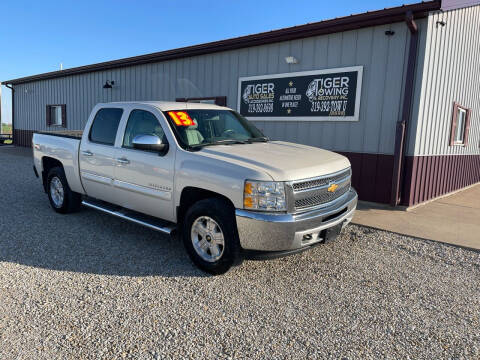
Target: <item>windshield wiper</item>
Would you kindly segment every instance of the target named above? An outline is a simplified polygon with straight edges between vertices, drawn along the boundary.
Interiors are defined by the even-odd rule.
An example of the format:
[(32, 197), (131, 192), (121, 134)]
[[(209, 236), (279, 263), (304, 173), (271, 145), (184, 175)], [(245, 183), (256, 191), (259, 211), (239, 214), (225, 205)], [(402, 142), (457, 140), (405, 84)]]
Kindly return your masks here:
[(200, 148), (206, 146), (222, 145), (239, 144), (244, 144), (251, 143), (250, 140), (244, 140), (246, 141), (238, 140), (227, 139), (223, 140), (219, 140), (214, 142), (207, 143), (203, 143), (192, 145), (189, 146), (192, 148)]
[(263, 137), (251, 138), (243, 140), (227, 139), (220, 140), (212, 142), (206, 143), (202, 143), (193, 145), (189, 145), (189, 150), (198, 149), (199, 149), (205, 146), (225, 145), (236, 144), (250, 144), (256, 142), (267, 142), (271, 140), (268, 137), (264, 136)]
[(267, 137), (265, 136), (263, 137), (252, 138), (248, 139), (250, 142), (267, 142), (271, 140)]
[(224, 140), (219, 140), (212, 143), (213, 144), (245, 144), (249, 142), (249, 140), (238, 140), (230, 139), (226, 139)]

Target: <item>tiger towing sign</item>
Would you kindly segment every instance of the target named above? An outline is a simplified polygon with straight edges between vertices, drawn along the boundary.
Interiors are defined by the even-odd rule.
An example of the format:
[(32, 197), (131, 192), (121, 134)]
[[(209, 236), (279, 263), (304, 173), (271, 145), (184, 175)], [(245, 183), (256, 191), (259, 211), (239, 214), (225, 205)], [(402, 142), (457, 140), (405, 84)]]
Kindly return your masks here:
[(238, 91), (238, 111), (244, 116), (251, 120), (306, 121), (359, 121), (359, 116), (363, 70), (363, 66), (348, 67), (309, 71), (257, 76), (239, 78)]

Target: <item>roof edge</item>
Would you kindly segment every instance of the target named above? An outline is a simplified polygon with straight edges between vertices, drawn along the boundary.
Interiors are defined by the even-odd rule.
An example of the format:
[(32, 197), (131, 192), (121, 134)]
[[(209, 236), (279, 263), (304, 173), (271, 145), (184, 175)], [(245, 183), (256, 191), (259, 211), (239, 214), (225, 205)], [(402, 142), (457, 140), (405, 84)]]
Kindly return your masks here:
[(123, 67), (170, 60), (250, 47), (274, 43), (339, 32), (403, 21), (406, 12), (411, 11), (416, 19), (427, 16), (429, 12), (441, 9), (441, 0), (429, 1), (357, 14), (303, 25), (238, 37), (158, 52), (88, 65), (34, 75), (10, 80), (2, 81), (3, 85), (9, 84), (14, 85), (36, 81), (62, 77), (90, 72), (114, 69)]

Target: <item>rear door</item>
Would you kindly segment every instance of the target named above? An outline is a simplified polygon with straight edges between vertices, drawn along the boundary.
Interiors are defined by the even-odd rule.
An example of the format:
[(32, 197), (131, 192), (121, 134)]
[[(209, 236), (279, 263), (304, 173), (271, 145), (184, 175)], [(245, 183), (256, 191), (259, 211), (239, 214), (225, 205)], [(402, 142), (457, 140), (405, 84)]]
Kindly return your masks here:
[(116, 203), (113, 187), (113, 183), (116, 160), (115, 156), (116, 148), (114, 147), (120, 122), (124, 113), (124, 109), (120, 107), (105, 107), (99, 109), (87, 125), (88, 132), (84, 133), (80, 146), (79, 160), (80, 166), (80, 173), (83, 186), (87, 195), (94, 198), (114, 203)]
[[(124, 127), (120, 131), (122, 135), (116, 154), (116, 163), (114, 184), (117, 201), (123, 207), (167, 220), (173, 220), (173, 189), (175, 154), (175, 147), (170, 133), (165, 131), (167, 125), (159, 110), (138, 106), (129, 110), (128, 118), (124, 123)], [(132, 142), (137, 135), (155, 135), (170, 144), (169, 151), (161, 156), (158, 152), (134, 149)]]

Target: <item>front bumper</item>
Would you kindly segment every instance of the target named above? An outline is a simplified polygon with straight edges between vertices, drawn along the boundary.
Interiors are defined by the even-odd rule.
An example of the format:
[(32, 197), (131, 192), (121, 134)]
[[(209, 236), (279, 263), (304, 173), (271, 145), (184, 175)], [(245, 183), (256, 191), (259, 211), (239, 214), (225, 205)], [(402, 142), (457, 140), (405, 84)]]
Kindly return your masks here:
[(272, 252), (297, 250), (309, 247), (324, 240), (323, 238), (324, 230), (340, 224), (346, 225), (352, 220), (354, 212), (356, 208), (358, 197), (356, 191), (352, 188), (349, 192), (330, 204), (322, 208), (296, 214), (279, 214), (256, 212), (239, 209), (236, 209), (236, 217), (237, 225), (240, 241), (242, 248), (246, 250), (267, 251), (274, 251)]

